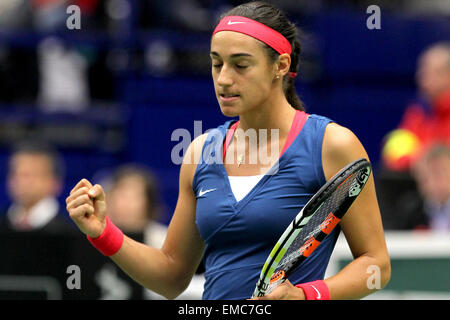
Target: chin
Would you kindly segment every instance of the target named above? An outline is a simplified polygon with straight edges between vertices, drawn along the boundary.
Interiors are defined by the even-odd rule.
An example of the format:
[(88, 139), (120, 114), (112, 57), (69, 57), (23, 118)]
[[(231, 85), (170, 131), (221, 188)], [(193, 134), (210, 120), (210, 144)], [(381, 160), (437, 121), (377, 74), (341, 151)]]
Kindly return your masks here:
[(235, 107), (224, 106), (220, 105), (220, 108), (223, 115), (227, 117), (235, 117), (239, 116), (239, 113), (237, 112)]
[(238, 117), (239, 115), (238, 113), (234, 112), (226, 112), (222, 111), (222, 113), (224, 116), (233, 118), (234, 117)]

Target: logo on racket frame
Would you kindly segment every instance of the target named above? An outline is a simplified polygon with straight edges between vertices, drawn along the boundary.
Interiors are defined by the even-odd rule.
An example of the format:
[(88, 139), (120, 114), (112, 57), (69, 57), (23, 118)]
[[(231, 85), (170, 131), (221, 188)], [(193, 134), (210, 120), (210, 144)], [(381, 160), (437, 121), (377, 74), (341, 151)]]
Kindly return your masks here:
[(298, 251), (299, 253), (305, 257), (308, 257), (317, 247), (320, 243), (320, 241), (318, 241), (313, 237), (315, 236), (311, 236)]
[(333, 230), (340, 221), (340, 219), (335, 216), (331, 211), (328, 216), (326, 218), (320, 225), (318, 228), (324, 233), (327, 234), (329, 234), (331, 230)]
[(279, 281), (279, 280), (284, 278), (285, 276), (285, 272), (284, 270), (280, 270), (278, 271), (274, 274), (272, 276), (270, 279), (270, 284), (273, 284), (275, 282)]
[(357, 176), (355, 180), (353, 181), (351, 186), (349, 190), (349, 196), (352, 197), (358, 196), (362, 189), (362, 188), (369, 177), (370, 173), (370, 169), (369, 168), (365, 168), (365, 169), (360, 171)]
[(340, 221), (342, 219), (340, 219), (333, 214), (333, 212), (330, 212), (323, 222), (307, 235), (304, 239), (305, 240), (316, 235), (321, 231), (325, 234), (328, 235), (336, 226)]

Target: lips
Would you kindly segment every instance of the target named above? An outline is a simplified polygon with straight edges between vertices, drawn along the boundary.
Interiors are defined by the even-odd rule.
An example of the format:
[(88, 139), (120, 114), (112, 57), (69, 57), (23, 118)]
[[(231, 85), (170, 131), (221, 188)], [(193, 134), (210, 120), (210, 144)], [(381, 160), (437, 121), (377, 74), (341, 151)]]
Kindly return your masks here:
[(240, 95), (238, 94), (231, 94), (221, 93), (219, 95), (222, 97), (227, 98), (236, 97)]
[(237, 100), (240, 96), (239, 94), (221, 93), (219, 95), (221, 101), (226, 102), (231, 102)]

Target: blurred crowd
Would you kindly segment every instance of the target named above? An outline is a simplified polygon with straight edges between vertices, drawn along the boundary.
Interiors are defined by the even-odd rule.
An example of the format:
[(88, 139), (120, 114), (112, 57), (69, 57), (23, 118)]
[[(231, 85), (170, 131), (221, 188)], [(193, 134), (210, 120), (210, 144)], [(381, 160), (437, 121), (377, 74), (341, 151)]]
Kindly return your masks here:
[[(405, 202), (405, 198), (401, 200), (400, 205), (395, 211), (389, 211), (391, 216), (385, 216), (385, 225), (390, 229), (407, 229), (428, 228), (436, 230), (450, 230), (450, 41), (437, 43), (424, 50), (418, 60), (416, 79), (420, 100), (406, 107), (399, 126), (387, 135), (382, 154), (383, 164), (387, 169), (396, 172), (404, 172), (416, 183), (418, 195), (415, 200)], [(411, 202), (416, 204), (411, 207)], [(418, 202), (417, 198), (423, 200)]]
[[(22, 236), (31, 235), (30, 240), (34, 235), (47, 236), (64, 236), (67, 241), (67, 235), (77, 236), (80, 232), (69, 218), (65, 210), (58, 201), (64, 180), (65, 165), (61, 156), (57, 150), (48, 144), (43, 142), (30, 141), (19, 144), (12, 149), (10, 154), (7, 178), (7, 188), (11, 203), (5, 212), (0, 213), (0, 236), (14, 234)], [(104, 186), (108, 202), (108, 216), (124, 233), (135, 239), (153, 247), (161, 248), (167, 232), (167, 226), (158, 221), (161, 213), (164, 209), (160, 196), (160, 188), (158, 180), (152, 170), (143, 165), (130, 163), (124, 164), (101, 175), (100, 183)], [(201, 299), (204, 281), (202, 265), (190, 285), (178, 299)], [(119, 271), (116, 266), (105, 264), (97, 274), (97, 282), (103, 284), (102, 277), (110, 277)], [(113, 299), (127, 296), (127, 290), (119, 288), (109, 288), (109, 296)], [(166, 299), (149, 290), (143, 290), (142, 299)], [(21, 252), (26, 254), (23, 260), (27, 261), (27, 248), (20, 248)], [(42, 257), (42, 261), (46, 261), (49, 257)]]
[[(220, 13), (246, 1), (238, 0), (143, 0), (139, 1), (113, 0), (3, 0), (0, 5), (0, 26), (12, 29), (18, 29), (29, 28), (39, 30), (53, 30), (65, 25), (67, 16), (66, 12), (68, 5), (75, 4), (80, 8), (83, 16), (83, 26), (92, 30), (99, 29), (117, 31), (133, 12), (132, 6), (137, 6), (138, 12), (134, 18), (139, 27), (146, 28), (150, 27), (174, 29), (178, 28), (199, 31), (209, 31), (213, 26)], [(410, 14), (433, 14), (444, 15), (450, 12), (446, 0), (343, 0), (338, 2), (330, 0), (318, 0), (314, 1), (300, 0), (273, 0), (270, 2), (292, 14), (316, 12), (320, 10), (335, 9), (341, 9), (359, 10), (370, 5), (379, 5), (385, 10), (399, 11)]]
[[(199, 57), (199, 52), (187, 50), (181, 52), (163, 40), (150, 42), (145, 48), (125, 50), (130, 33), (164, 30), (175, 30), (209, 35), (221, 12), (243, 2), (239, 0), (144, 0), (138, 1), (118, 0), (3, 0), (0, 3), (0, 37), (7, 37), (0, 44), (0, 102), (12, 102), (25, 104), (36, 103), (44, 110), (53, 111), (63, 110), (68, 111), (84, 110), (91, 103), (110, 103), (118, 98), (117, 94), (115, 78), (121, 72), (132, 69), (139, 72), (146, 70), (154, 74), (165, 74), (179, 71), (184, 68), (194, 73), (208, 73), (209, 64)], [(450, 13), (450, 9), (446, 0), (347, 0), (343, 1), (319, 0), (315, 1), (299, 0), (273, 0), (272, 2), (292, 15), (301, 16), (328, 10), (340, 9), (364, 11), (370, 5), (380, 5), (384, 11), (396, 11), (402, 14), (421, 15), (431, 14), (444, 17)], [(54, 35), (67, 33), (68, 6), (74, 4), (80, 8), (81, 31), (88, 36), (87, 43), (74, 41), (66, 42)], [(183, 56), (183, 66), (177, 65), (176, 60), (177, 56)], [(16, 44), (9, 47), (8, 42)], [(35, 32), (29, 35), (27, 31)]]

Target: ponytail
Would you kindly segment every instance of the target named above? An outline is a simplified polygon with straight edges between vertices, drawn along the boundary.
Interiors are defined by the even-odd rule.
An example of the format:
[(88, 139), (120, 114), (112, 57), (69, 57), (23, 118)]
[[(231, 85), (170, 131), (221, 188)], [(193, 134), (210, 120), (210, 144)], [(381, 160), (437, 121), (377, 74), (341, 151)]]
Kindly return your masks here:
[(301, 47), (299, 42), (296, 38), (292, 47), (293, 49), (291, 55), (291, 64), (290, 69), (288, 74), (286, 74), (283, 80), (283, 89), (287, 100), (292, 107), (297, 110), (306, 111), (303, 103), (297, 94), (295, 86), (295, 78), (290, 75), (292, 73), (297, 74), (298, 72), (300, 59)]

